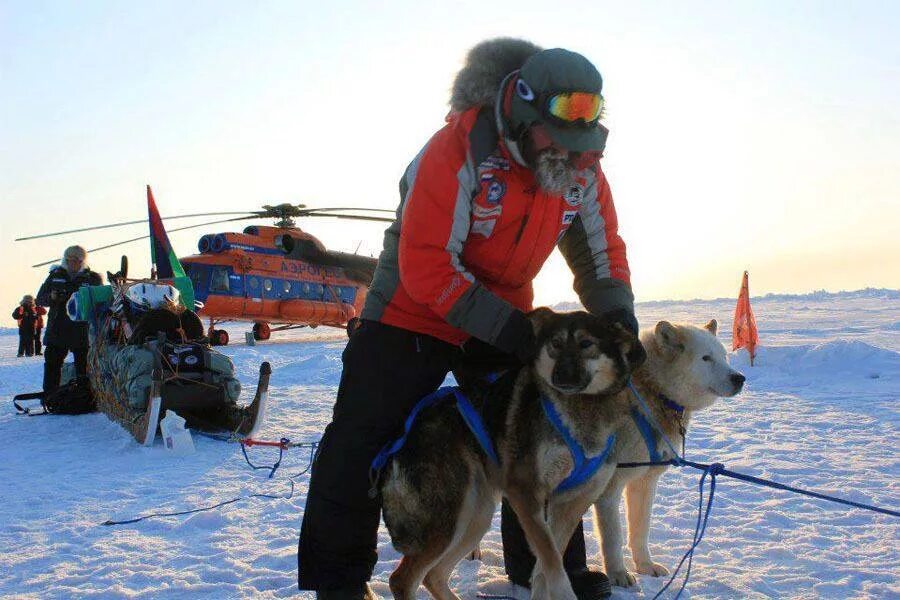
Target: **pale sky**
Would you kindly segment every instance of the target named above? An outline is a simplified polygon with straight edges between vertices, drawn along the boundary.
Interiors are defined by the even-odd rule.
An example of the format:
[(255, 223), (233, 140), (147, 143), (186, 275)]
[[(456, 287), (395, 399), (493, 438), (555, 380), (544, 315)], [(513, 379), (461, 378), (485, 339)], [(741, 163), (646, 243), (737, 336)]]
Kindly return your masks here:
[[(603, 166), (610, 181), (630, 259), (637, 301), (737, 295), (743, 269), (750, 269), (752, 294), (900, 286), (900, 4), (893, 2), (391, 2), (377, 8), (368, 2), (0, 2), (0, 253), (0, 300), (10, 313), (23, 293), (34, 293), (47, 272), (27, 266), (57, 256), (69, 243), (97, 246), (146, 233), (146, 225), (32, 242), (11, 242), (16, 236), (145, 217), (144, 184), (152, 184), (162, 214), (249, 209), (282, 202), (395, 208), (398, 181), (411, 158), (444, 121), (451, 82), (467, 50), (480, 40), (501, 35), (523, 37), (545, 47), (562, 46), (585, 54), (603, 73), (610, 136)], [(300, 223), (331, 248), (378, 255), (382, 226), (317, 220)], [(535, 283), (538, 304), (573, 299), (570, 273), (556, 254)], [(147, 274), (148, 245), (140, 243), (90, 256), (95, 271), (115, 270), (121, 251), (129, 254), (135, 275)], [(214, 226), (172, 235), (178, 255), (193, 254), (201, 234), (235, 229)]]

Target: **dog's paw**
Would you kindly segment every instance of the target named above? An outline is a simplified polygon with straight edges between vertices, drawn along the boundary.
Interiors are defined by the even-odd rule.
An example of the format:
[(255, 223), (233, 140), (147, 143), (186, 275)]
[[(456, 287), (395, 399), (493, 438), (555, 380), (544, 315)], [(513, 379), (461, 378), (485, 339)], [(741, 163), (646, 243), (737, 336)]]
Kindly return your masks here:
[(669, 570), (665, 566), (652, 562), (638, 564), (635, 566), (638, 573), (655, 577), (661, 577), (669, 574)]
[(578, 597), (570, 586), (561, 586), (560, 589), (554, 590), (550, 596), (551, 600), (578, 600)]
[(615, 571), (608, 571), (607, 575), (612, 585), (626, 588), (635, 585), (637, 579), (631, 573), (626, 570), (617, 570)]

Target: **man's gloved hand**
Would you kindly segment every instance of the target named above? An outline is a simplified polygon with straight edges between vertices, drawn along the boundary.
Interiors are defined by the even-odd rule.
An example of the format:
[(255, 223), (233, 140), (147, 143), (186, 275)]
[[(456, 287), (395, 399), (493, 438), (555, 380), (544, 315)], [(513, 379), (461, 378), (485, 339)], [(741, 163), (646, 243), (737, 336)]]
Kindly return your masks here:
[(494, 346), (502, 351), (513, 355), (524, 364), (530, 364), (537, 356), (537, 342), (531, 322), (520, 310), (514, 310), (507, 322), (501, 330)]
[(602, 314), (601, 317), (620, 324), (627, 329), (636, 335), (639, 335), (639, 327), (637, 319), (633, 313), (624, 308), (620, 308)]
[(626, 309), (620, 308), (603, 314), (601, 317), (619, 324), (625, 329), (632, 332), (635, 335), (634, 344), (631, 349), (627, 354), (628, 360), (632, 368), (636, 368), (642, 365), (646, 359), (646, 352), (639, 338), (639, 328), (637, 320), (634, 314)]

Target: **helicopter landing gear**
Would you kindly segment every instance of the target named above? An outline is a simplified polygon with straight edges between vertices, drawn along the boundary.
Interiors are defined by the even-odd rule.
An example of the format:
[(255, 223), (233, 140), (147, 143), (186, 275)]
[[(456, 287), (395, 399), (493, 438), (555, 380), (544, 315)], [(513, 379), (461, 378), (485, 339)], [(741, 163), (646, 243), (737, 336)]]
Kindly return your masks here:
[(224, 346), (228, 345), (229, 341), (229, 337), (228, 332), (224, 330), (212, 329), (209, 334), (210, 345), (215, 346)]
[(267, 322), (256, 322), (253, 326), (252, 331), (254, 339), (258, 341), (264, 341), (270, 339), (271, 333), (271, 328)]

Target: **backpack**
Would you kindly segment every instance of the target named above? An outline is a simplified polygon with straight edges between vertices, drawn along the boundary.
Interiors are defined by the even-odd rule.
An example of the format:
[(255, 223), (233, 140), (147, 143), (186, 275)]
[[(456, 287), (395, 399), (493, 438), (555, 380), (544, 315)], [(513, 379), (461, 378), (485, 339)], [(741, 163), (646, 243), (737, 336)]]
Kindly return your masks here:
[(88, 377), (79, 377), (74, 379), (45, 395), (41, 402), (46, 411), (53, 414), (81, 414), (93, 412), (97, 410)]
[[(14, 404), (19, 414), (34, 416), (45, 414), (83, 414), (97, 411), (88, 377), (78, 377), (66, 383), (49, 393), (40, 392), (18, 395), (14, 397)], [(40, 400), (44, 412), (36, 412), (31, 408), (26, 408), (19, 403), (25, 400)]]

